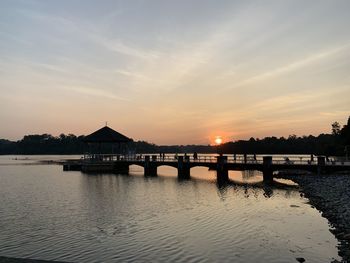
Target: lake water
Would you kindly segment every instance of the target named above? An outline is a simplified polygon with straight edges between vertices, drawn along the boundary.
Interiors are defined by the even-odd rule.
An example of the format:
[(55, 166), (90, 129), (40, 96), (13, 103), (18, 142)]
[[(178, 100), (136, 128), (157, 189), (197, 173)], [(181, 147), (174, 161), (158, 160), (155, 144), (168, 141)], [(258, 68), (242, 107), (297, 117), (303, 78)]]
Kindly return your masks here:
[(205, 168), (191, 168), (192, 180), (180, 181), (176, 179), (176, 169), (169, 167), (160, 167), (158, 171), (160, 176), (153, 178), (144, 178), (142, 167), (132, 166), (129, 175), (106, 174), (102, 175), (89, 175), (78, 172), (63, 172), (60, 165), (37, 164), (36, 160), (49, 160), (66, 158), (61, 156), (0, 156), (0, 256), (18, 257), (75, 262), (297, 262), (296, 257), (304, 257), (307, 262), (329, 262), (333, 259), (340, 259), (337, 255), (337, 241), (329, 231), (328, 223), (319, 212), (308, 204), (308, 200), (300, 196), (299, 190), (289, 182), (284, 186), (270, 189), (261, 185), (249, 186), (246, 182), (257, 182), (263, 180), (259, 174), (253, 173), (230, 172), (230, 179), (245, 183), (241, 185), (217, 186), (215, 179), (215, 171), (209, 171)]

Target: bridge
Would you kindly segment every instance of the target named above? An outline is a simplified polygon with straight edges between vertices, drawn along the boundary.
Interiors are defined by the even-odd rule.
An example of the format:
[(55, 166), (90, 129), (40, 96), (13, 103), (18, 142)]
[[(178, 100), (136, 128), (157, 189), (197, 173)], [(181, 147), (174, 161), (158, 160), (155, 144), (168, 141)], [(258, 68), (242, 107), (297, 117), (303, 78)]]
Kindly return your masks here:
[(145, 176), (157, 176), (157, 168), (161, 166), (170, 166), (176, 168), (178, 172), (178, 178), (183, 179), (189, 179), (191, 167), (206, 167), (217, 172), (217, 180), (223, 182), (228, 180), (228, 170), (242, 171), (247, 170), (255, 170), (263, 172), (263, 181), (270, 184), (273, 179), (273, 172), (285, 170), (299, 170), (311, 172), (316, 174), (350, 170), (350, 162), (340, 160), (330, 159), (324, 156), (317, 156), (314, 160), (313, 156), (307, 157), (304, 155), (287, 157), (285, 156), (262, 156), (256, 157), (256, 155), (235, 155), (237, 154), (212, 156), (213, 155), (204, 155), (190, 156), (185, 154), (179, 155), (165, 155), (161, 154), (157, 155), (144, 155), (138, 154), (130, 155), (108, 154), (89, 154), (83, 156), (79, 161), (70, 161), (63, 164), (63, 171), (79, 170), (86, 173), (103, 173), (107, 172), (120, 173), (129, 173), (129, 165), (137, 165), (143, 167)]

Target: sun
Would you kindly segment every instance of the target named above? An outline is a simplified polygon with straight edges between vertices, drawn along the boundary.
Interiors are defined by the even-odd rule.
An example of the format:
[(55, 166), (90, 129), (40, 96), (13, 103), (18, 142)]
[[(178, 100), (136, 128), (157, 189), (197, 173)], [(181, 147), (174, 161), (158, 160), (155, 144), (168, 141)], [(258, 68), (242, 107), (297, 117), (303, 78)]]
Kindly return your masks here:
[(219, 145), (222, 143), (222, 138), (220, 136), (216, 136), (215, 141), (216, 144)]

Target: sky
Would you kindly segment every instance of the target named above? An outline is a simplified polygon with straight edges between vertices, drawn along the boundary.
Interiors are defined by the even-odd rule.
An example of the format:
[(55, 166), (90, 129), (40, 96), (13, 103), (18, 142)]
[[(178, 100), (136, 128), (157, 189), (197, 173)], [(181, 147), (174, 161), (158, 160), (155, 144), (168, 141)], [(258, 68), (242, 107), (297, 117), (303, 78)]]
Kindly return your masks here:
[(253, 137), (303, 135), (329, 133), (334, 120), (345, 124), (350, 112), (350, 0), (311, 1), (297, 0), (285, 1), (149, 0), (102, 1), (1, 0), (0, 7), (0, 138), (17, 140), (28, 134), (67, 134), (86, 135), (102, 127), (108, 122), (108, 126), (136, 140), (144, 140), (158, 144), (212, 144), (217, 136), (221, 136), (224, 142)]

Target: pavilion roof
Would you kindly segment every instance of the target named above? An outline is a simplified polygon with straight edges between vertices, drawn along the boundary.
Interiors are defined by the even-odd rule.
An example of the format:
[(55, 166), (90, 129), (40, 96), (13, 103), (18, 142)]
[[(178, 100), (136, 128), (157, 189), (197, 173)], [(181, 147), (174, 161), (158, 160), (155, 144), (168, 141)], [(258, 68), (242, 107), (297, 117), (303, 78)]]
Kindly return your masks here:
[(132, 140), (124, 135), (112, 129), (107, 126), (104, 127), (84, 137), (83, 141), (86, 142), (101, 143), (105, 142), (110, 143), (114, 143), (131, 142)]

